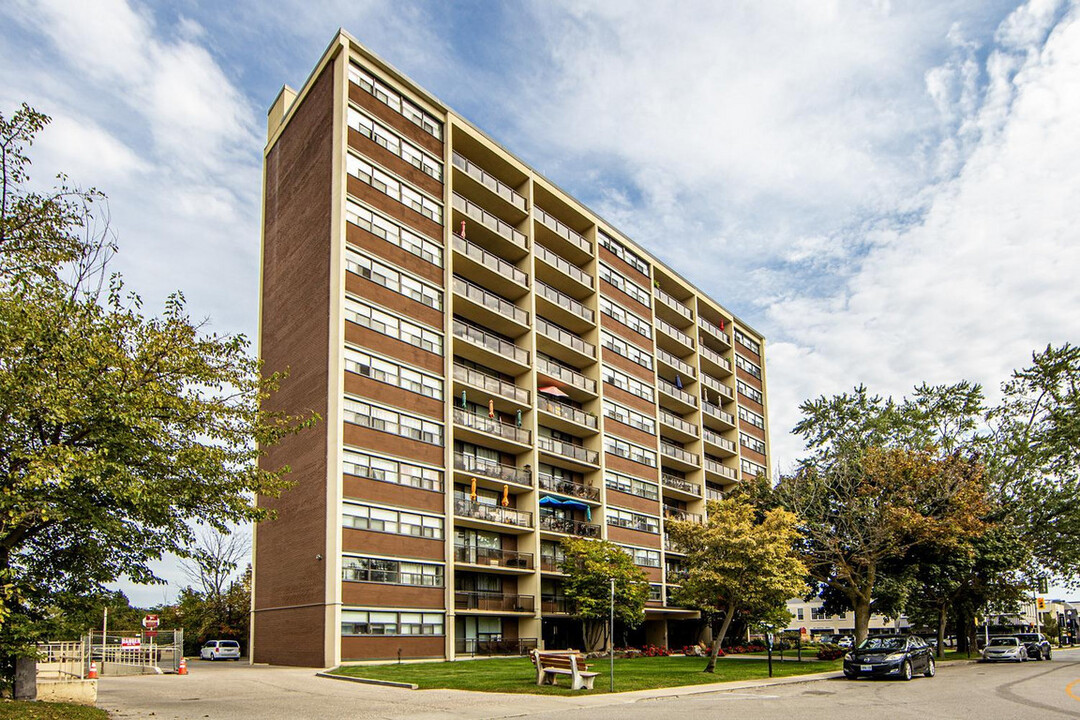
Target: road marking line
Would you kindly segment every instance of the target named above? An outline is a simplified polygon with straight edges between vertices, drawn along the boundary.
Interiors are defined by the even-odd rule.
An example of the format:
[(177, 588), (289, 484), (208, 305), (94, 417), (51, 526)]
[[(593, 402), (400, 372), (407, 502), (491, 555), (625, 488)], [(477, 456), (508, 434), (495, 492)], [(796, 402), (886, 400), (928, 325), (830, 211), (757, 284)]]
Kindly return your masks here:
[(1080, 696), (1079, 696), (1073, 692), (1073, 687), (1080, 683), (1080, 678), (1068, 684), (1065, 689), (1066, 694), (1067, 694), (1075, 700), (1080, 701)]

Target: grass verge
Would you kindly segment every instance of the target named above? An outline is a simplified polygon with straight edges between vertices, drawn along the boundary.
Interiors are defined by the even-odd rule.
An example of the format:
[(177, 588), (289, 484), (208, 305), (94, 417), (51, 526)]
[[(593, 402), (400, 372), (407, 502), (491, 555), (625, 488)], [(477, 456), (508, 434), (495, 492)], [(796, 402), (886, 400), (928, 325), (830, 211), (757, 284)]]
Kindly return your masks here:
[(103, 710), (92, 707), (62, 703), (30, 702), (0, 699), (0, 717), (4, 720), (108, 720), (108, 714)]
[[(521, 693), (553, 695), (571, 695), (568, 678), (558, 679), (564, 686), (536, 686), (535, 671), (528, 658), (494, 658), (482, 660), (415, 664), (340, 667), (332, 670), (333, 674), (354, 677), (414, 683), (421, 689), (455, 689), (486, 692)], [(719, 658), (714, 675), (702, 672), (707, 659), (696, 657), (657, 657), (651, 658), (615, 659), (614, 690), (620, 692), (766, 678), (768, 674), (767, 660), (749, 659), (732, 660)], [(841, 670), (841, 661), (774, 664), (774, 677), (782, 677)], [(607, 660), (590, 661), (591, 670), (599, 672), (593, 693), (608, 693), (610, 679)]]

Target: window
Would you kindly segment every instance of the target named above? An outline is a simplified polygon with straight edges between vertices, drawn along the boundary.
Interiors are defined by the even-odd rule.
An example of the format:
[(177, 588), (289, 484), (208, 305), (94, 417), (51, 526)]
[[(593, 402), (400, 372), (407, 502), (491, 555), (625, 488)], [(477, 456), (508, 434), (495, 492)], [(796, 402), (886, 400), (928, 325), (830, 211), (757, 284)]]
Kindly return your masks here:
[(439, 492), (443, 490), (443, 471), (405, 462), (379, 457), (362, 452), (345, 449), (343, 456), (343, 467), (346, 474), (362, 477), (384, 482)]
[(625, 293), (647, 307), (650, 307), (651, 300), (648, 291), (613, 268), (605, 263), (599, 262), (599, 274), (600, 278), (609, 284)]
[(804, 608), (801, 608), (801, 607), (796, 609), (796, 618), (799, 620), (804, 620)]
[(402, 437), (440, 446), (443, 444), (443, 428), (440, 423), (352, 398), (346, 396), (344, 404), (344, 418), (346, 422)]
[(655, 434), (656, 430), (656, 422), (653, 418), (609, 400), (603, 400), (603, 413), (605, 417), (610, 418), (622, 423), (641, 430), (649, 434)]
[(608, 525), (616, 526), (655, 534), (659, 534), (659, 522), (658, 518), (652, 516), (644, 515), (612, 507), (606, 508), (606, 517)]
[(343, 562), (342, 579), (346, 581), (410, 585), (433, 587), (444, 587), (444, 569), (442, 565), (367, 557), (345, 556)]
[(437, 139), (442, 139), (442, 124), (433, 116), (422, 110), (416, 105), (388, 86), (376, 79), (370, 74), (354, 64), (350, 64), (349, 71), (349, 78), (351, 82), (357, 85), (430, 134)]
[(602, 346), (639, 365), (651, 371), (653, 367), (653, 358), (651, 353), (607, 331), (602, 329), (600, 334)]
[(760, 404), (763, 404), (763, 396), (762, 392), (753, 387), (741, 380), (736, 381), (738, 391), (739, 393)]
[(768, 475), (767, 469), (763, 466), (747, 459), (741, 459), (741, 469), (743, 473), (755, 477), (759, 475), (766, 476)]
[(649, 265), (646, 261), (619, 242), (602, 231), (598, 231), (598, 238), (601, 246), (607, 249), (613, 254), (647, 277), (651, 274)]
[(442, 334), (430, 328), (402, 318), (377, 307), (347, 295), (345, 303), (345, 319), (379, 333), (441, 356), (443, 351), (443, 339)]
[(601, 372), (603, 381), (625, 391), (635, 395), (649, 402), (653, 402), (655, 397), (653, 387), (639, 380), (608, 365), (602, 365)]
[(823, 608), (819, 607), (811, 607), (811, 620), (827, 620), (828, 617)]
[(378, 381), (438, 400), (442, 400), (444, 395), (443, 381), (437, 377), (347, 346), (345, 350), (345, 369), (350, 372), (374, 379)]
[(760, 429), (764, 429), (765, 425), (763, 416), (740, 405), (738, 409), (738, 415), (741, 420)]
[(624, 546), (618, 546), (625, 552), (630, 555), (636, 565), (644, 567), (660, 568), (660, 552), (643, 548)]
[(737, 329), (734, 329), (734, 338), (745, 347), (760, 357), (760, 343), (751, 338)]
[(652, 338), (652, 325), (642, 317), (616, 304), (605, 296), (601, 295), (599, 302), (599, 306), (602, 313), (625, 325), (635, 332), (647, 338)]
[(354, 107), (349, 106), (347, 120), (348, 126), (423, 172), (441, 182), (443, 178), (443, 167), (441, 162), (415, 145), (399, 136), (393, 131)]
[(342, 523), (343, 527), (370, 531), (440, 540), (443, 538), (443, 518), (415, 512), (350, 503), (345, 503), (343, 509)]
[(623, 440), (611, 435), (607, 435), (604, 439), (604, 448), (606, 452), (652, 467), (656, 467), (657, 458), (655, 452), (638, 445)]
[(363, 611), (343, 610), (341, 614), (341, 631), (343, 636), (386, 635), (426, 635), (439, 636), (444, 634), (444, 613), (421, 612)]
[(765, 454), (765, 444), (762, 440), (744, 433), (740, 433), (740, 441), (741, 445), (761, 454)]
[(407, 273), (349, 247), (346, 257), (346, 267), (348, 271), (437, 310), (443, 310), (443, 292)]
[(346, 158), (347, 173), (354, 177), (427, 217), (437, 223), (442, 224), (442, 204), (385, 170), (351, 153)]
[(441, 246), (437, 242), (399, 225), (394, 221), (349, 198), (346, 204), (346, 217), (347, 221), (365, 230), (438, 267), (442, 267), (443, 259)]
[(761, 379), (762, 375), (760, 367), (756, 364), (737, 353), (735, 353), (735, 363), (737, 367), (742, 369), (756, 378)]
[(657, 500), (659, 496), (659, 489), (656, 483), (643, 480), (609, 470), (605, 474), (605, 483), (608, 488), (652, 500)]

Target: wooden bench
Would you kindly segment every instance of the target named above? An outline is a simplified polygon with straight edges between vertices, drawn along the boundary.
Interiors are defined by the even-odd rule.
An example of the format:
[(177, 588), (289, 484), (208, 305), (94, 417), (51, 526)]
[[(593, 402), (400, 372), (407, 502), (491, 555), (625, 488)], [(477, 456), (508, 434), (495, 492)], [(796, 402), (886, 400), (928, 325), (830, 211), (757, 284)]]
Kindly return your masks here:
[(593, 689), (594, 678), (600, 673), (589, 671), (582, 655), (575, 651), (547, 651), (531, 650), (530, 655), (537, 672), (537, 685), (557, 685), (557, 679), (559, 675), (566, 675), (571, 677), (571, 689)]

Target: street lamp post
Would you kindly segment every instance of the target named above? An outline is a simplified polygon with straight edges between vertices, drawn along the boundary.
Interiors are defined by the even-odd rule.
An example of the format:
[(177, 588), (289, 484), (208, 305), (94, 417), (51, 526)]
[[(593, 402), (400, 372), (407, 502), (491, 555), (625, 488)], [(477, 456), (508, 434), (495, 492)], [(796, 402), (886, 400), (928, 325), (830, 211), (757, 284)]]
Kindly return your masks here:
[(609, 628), (609, 692), (613, 692), (613, 688), (614, 676), (613, 672), (614, 668), (614, 613), (615, 591), (615, 579), (613, 576), (610, 580), (610, 605)]

